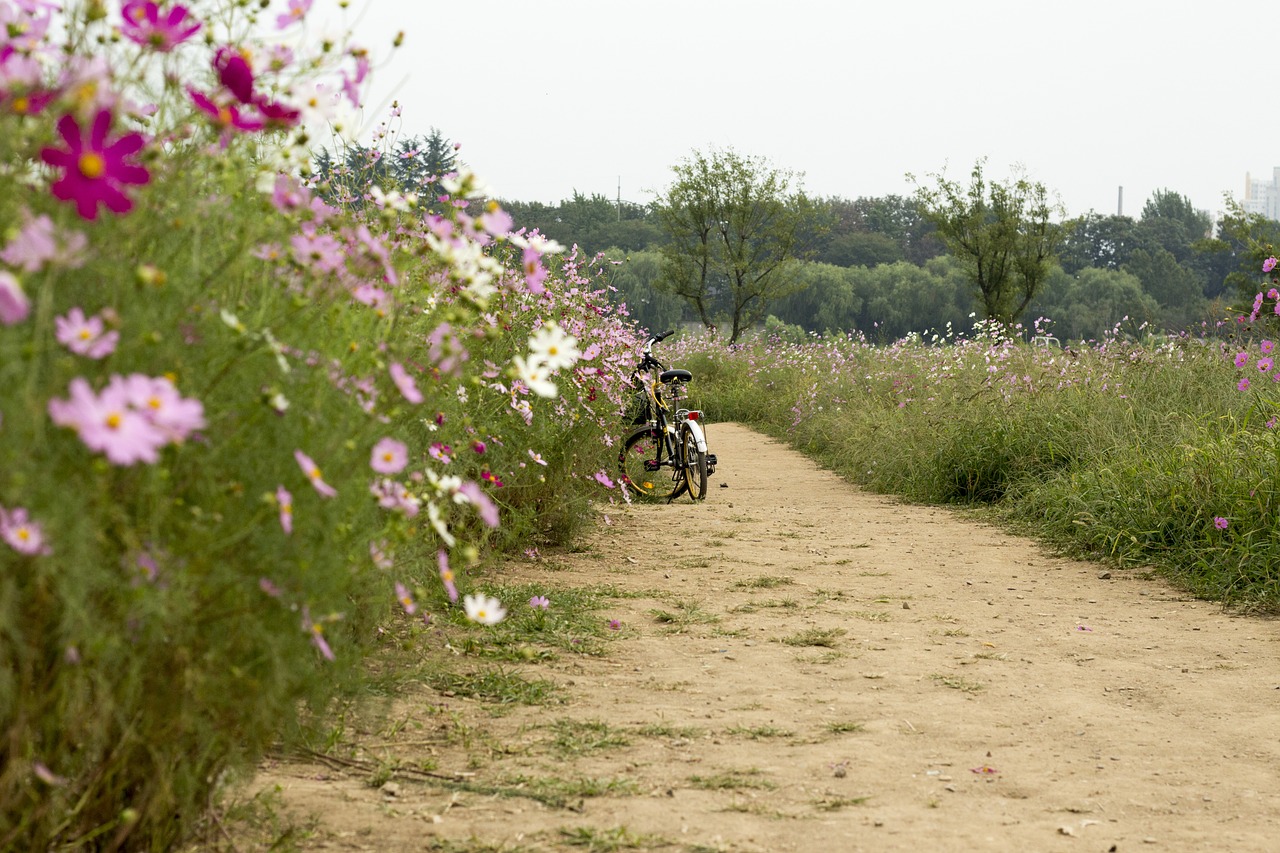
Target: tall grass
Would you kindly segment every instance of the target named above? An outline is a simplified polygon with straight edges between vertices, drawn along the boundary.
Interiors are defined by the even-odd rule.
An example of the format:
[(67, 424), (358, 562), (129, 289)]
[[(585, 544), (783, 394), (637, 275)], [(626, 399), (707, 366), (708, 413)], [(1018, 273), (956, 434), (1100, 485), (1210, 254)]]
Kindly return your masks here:
[(1198, 339), (1080, 342), (1062, 350), (1031, 347), (980, 325), (968, 337), (901, 341), (891, 346), (873, 346), (856, 337), (819, 338), (797, 346), (766, 339), (729, 349), (693, 343), (678, 358), (700, 378), (711, 418), (741, 421), (782, 438), (857, 484), (918, 502), (987, 506), (1008, 522), (1069, 553), (1155, 568), (1193, 594), (1238, 605), (1274, 609), (1280, 605), (1280, 528), (1276, 523), (1280, 446), (1276, 436), (1270, 363), (1252, 358), (1239, 367), (1236, 352), (1269, 352), (1271, 344), (1257, 340), (1228, 348), (1225, 343)]

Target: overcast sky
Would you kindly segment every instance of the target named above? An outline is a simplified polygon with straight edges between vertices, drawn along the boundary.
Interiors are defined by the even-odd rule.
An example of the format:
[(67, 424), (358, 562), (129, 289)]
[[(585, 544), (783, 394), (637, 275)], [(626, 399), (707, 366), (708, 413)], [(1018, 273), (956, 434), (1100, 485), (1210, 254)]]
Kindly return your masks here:
[[(604, 0), (493, 0), (441, 3), (424, 0), (352, 0), (356, 40), (387, 61), (375, 70), (366, 116), (376, 125), (393, 97), (403, 105), (403, 134), (424, 136), (433, 126), (462, 146), (460, 154), (503, 198), (555, 203), (577, 192), (610, 196), (646, 203), (671, 182), (671, 167), (694, 151), (730, 148), (802, 174), (809, 194), (850, 198), (912, 193), (906, 173), (965, 179), (976, 158), (988, 157), (987, 175), (1004, 179), (1016, 163), (1058, 195), (1071, 217), (1089, 211), (1115, 214), (1121, 185), (1126, 214), (1137, 217), (1150, 193), (1163, 187), (1184, 194), (1199, 208), (1219, 212), (1224, 191), (1242, 200), (1246, 173), (1268, 178), (1280, 161), (1277, 29), (1280, 7), (1262, 2), (1091, 0), (1046, 4), (1017, 0), (845, 0), (647, 0), (627, 3)], [(387, 49), (396, 30), (406, 31), (405, 46), (394, 55)]]

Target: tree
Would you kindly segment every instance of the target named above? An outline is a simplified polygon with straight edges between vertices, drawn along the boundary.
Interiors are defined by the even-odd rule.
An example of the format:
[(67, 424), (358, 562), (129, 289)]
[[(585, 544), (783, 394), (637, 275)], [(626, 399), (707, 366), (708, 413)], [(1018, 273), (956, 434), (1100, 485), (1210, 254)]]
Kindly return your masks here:
[(937, 188), (917, 187), (917, 196), (926, 217), (935, 224), (939, 236), (966, 270), (986, 318), (1012, 325), (1044, 285), (1063, 235), (1063, 227), (1050, 221), (1051, 214), (1060, 213), (1060, 206), (1050, 203), (1045, 186), (1021, 176), (1007, 182), (987, 182), (983, 173), (984, 159), (976, 162), (967, 188), (938, 174), (929, 175), (937, 181)]
[(1059, 260), (1064, 270), (1073, 275), (1086, 268), (1118, 270), (1128, 261), (1131, 254), (1137, 249), (1154, 247), (1154, 243), (1144, 242), (1145, 235), (1139, 232), (1136, 221), (1129, 217), (1117, 215), (1106, 215), (1090, 212), (1071, 221), (1070, 226), (1058, 253)]
[(628, 315), (642, 327), (652, 332), (660, 332), (681, 323), (686, 304), (677, 297), (657, 290), (653, 285), (661, 270), (662, 256), (656, 251), (637, 251), (628, 253), (616, 248), (609, 248), (603, 253), (608, 262), (605, 266), (610, 302), (626, 308)]
[(657, 204), (658, 219), (669, 240), (661, 248), (665, 260), (658, 286), (689, 301), (706, 327), (714, 330), (713, 317), (718, 309), (727, 314), (731, 322), (730, 343), (735, 342), (744, 331), (767, 317), (768, 305), (799, 287), (794, 263), (802, 252), (801, 227), (817, 215), (813, 206), (799, 188), (791, 189), (799, 177), (793, 172), (773, 168), (760, 158), (743, 156), (731, 151), (698, 153), (672, 168), (677, 178)]

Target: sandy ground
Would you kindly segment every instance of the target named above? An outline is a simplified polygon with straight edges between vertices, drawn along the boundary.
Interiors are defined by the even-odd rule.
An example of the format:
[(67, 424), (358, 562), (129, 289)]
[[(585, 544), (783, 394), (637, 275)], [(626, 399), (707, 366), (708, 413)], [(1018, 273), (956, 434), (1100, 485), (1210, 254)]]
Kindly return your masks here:
[[(1280, 662), (1280, 624), (1230, 615), (1211, 603), (1189, 600), (1150, 575), (1053, 557), (1032, 543), (943, 509), (911, 506), (862, 492), (778, 443), (737, 425), (712, 425), (710, 438), (721, 463), (705, 502), (615, 509), (585, 552), (503, 567), (504, 577), (545, 581), (549, 589), (605, 583), (641, 593), (609, 607), (623, 625), (604, 658), (560, 658), (526, 668), (561, 685), (566, 704), (516, 707), (496, 716), (479, 703), (420, 688), (395, 703), (396, 730), (351, 734), (359, 754), (385, 762), (431, 760), (440, 775), (460, 774), (470, 791), (431, 777), (398, 777), (381, 789), (355, 768), (290, 761), (267, 763), (254, 784), (279, 787), (283, 813), (314, 828), (300, 843), (303, 849), (503, 851), (666, 849), (684, 851), (1271, 851), (1280, 849)], [(508, 790), (552, 780), (594, 780), (612, 790), (551, 806)], [(553, 749), (554, 731), (575, 731), (578, 750)], [(482, 791), (485, 784), (508, 786), (506, 795)]]

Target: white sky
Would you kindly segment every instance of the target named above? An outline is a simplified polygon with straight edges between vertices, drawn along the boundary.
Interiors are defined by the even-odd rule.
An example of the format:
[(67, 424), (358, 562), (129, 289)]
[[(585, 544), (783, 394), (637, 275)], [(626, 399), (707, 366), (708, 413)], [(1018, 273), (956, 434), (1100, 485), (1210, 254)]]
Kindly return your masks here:
[(922, 178), (945, 168), (949, 177), (964, 181), (976, 158), (986, 155), (988, 176), (1006, 178), (1015, 163), (1059, 195), (1069, 214), (1116, 212), (1118, 188), (1124, 186), (1124, 213), (1137, 217), (1150, 193), (1163, 187), (1187, 195), (1198, 208), (1220, 211), (1224, 191), (1241, 200), (1246, 173), (1267, 178), (1280, 162), (1280, 103), (1274, 86), (1280, 54), (1272, 45), (1278, 7), (1255, 0), (1163, 0), (1075, 0), (1050, 4), (1021, 0), (642, 0), (519, 0), (351, 0), (356, 41), (385, 58), (395, 31), (405, 30), (405, 46), (374, 72), (367, 124), (383, 120), (392, 97), (403, 105), (402, 134), (425, 135), (433, 126), (462, 146), (460, 154), (503, 198), (555, 203), (577, 192), (610, 196), (645, 203), (670, 182), (672, 166), (696, 150), (728, 148), (804, 174), (804, 188), (813, 196), (911, 195), (908, 171)]

